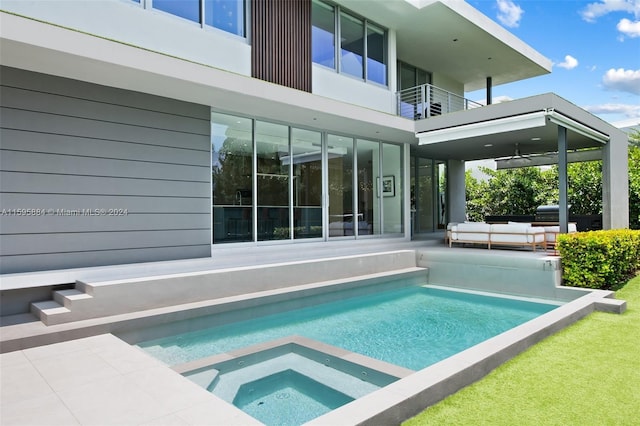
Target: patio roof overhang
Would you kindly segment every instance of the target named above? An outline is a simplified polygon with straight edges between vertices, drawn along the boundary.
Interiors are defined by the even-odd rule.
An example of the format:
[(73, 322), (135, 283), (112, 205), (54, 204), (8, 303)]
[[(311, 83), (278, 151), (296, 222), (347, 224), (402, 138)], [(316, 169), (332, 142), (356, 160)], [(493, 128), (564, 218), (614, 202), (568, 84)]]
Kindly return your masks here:
[(419, 152), (431, 158), (459, 160), (465, 161), (515, 157), (516, 148), (521, 155), (540, 154), (558, 153), (558, 127), (567, 128), (567, 148), (569, 152), (586, 149), (599, 149), (610, 140), (611, 135), (620, 130), (571, 103), (554, 94), (544, 94), (536, 96), (464, 111), (456, 112), (416, 122), (416, 134)]
[(357, 0), (333, 0), (337, 3), (352, 11), (360, 14), (377, 23), (395, 31), (397, 58), (414, 66), (445, 76), (464, 85), (464, 92), (486, 88), (487, 77), (491, 77), (494, 86), (547, 74), (551, 72), (552, 64), (550, 60), (495, 22), (464, 1), (408, 0), (367, 1)]

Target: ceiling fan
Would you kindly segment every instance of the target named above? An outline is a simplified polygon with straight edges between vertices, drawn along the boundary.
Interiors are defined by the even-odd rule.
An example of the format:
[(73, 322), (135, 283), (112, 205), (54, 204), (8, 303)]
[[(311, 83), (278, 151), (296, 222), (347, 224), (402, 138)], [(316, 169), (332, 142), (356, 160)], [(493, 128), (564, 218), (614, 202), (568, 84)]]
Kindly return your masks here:
[(516, 159), (530, 161), (529, 155), (522, 154), (520, 150), (519, 143), (515, 143), (514, 155), (513, 155), (507, 159), (511, 160)]

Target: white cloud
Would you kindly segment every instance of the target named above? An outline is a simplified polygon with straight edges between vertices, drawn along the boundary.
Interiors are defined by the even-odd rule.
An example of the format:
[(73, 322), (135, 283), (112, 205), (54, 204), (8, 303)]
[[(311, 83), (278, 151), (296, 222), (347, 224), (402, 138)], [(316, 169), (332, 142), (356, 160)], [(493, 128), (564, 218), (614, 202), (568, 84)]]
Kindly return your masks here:
[(504, 25), (508, 27), (518, 27), (521, 19), (524, 12), (522, 8), (510, 0), (496, 0), (498, 8), (498, 12), (497, 19)]
[(640, 21), (632, 21), (628, 19), (624, 18), (617, 24), (618, 31), (631, 38), (640, 37)]
[(602, 105), (585, 106), (584, 109), (594, 114), (623, 114), (630, 118), (640, 118), (640, 105), (626, 104), (600, 104)]
[(569, 70), (573, 69), (578, 66), (578, 60), (570, 55), (566, 55), (564, 61), (560, 63), (557, 64), (557, 66)]
[(613, 12), (624, 12), (631, 13), (638, 17), (640, 16), (640, 0), (602, 0), (597, 2), (588, 4), (584, 9), (580, 11), (580, 14), (585, 21), (590, 22), (595, 22), (597, 18)]
[(606, 89), (617, 91), (628, 92), (633, 94), (640, 95), (640, 70), (626, 70), (622, 68), (617, 69), (609, 69), (603, 77), (603, 84)]

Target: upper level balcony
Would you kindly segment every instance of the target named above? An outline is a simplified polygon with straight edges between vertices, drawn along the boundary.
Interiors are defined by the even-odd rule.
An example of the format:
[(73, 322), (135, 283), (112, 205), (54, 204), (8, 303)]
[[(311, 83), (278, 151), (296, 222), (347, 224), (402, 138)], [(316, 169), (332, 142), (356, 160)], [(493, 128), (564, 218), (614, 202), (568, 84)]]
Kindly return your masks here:
[(429, 84), (423, 84), (396, 92), (397, 115), (414, 120), (418, 120), (457, 111), (465, 110), (483, 106), (482, 104), (472, 101), (461, 96)]

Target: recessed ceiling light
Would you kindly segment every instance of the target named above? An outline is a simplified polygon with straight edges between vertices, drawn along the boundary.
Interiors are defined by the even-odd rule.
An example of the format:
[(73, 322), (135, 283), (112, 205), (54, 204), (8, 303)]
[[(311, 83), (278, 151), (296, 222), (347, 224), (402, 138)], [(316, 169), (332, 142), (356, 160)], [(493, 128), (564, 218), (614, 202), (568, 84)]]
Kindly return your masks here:
[(531, 140), (534, 141), (538, 141), (542, 139), (539, 137), (532, 137)]
[(484, 147), (491, 147), (494, 145), (490, 143), (487, 144), (484, 144)]

